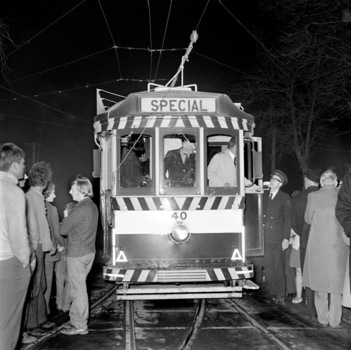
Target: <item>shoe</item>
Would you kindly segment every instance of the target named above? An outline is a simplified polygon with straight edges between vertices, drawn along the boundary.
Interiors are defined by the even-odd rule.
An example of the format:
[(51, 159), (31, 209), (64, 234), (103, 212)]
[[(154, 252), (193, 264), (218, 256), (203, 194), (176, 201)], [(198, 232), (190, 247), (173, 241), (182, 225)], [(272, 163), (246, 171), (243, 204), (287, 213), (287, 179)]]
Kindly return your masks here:
[(317, 326), (323, 328), (327, 328), (328, 326), (328, 324), (323, 324), (318, 321), (317, 322)]
[(336, 326), (329, 326), (334, 329), (338, 329), (343, 328), (341, 324), (340, 324)]
[(62, 326), (63, 328), (68, 329), (74, 327), (70, 322), (70, 321), (63, 323)]
[(61, 333), (67, 335), (85, 335), (89, 333), (89, 330), (87, 329), (78, 329), (74, 327), (72, 327), (70, 328), (61, 330)]
[(55, 327), (56, 326), (55, 323), (47, 321), (48, 322), (43, 323), (40, 327), (44, 329), (45, 330), (49, 330)]
[(42, 337), (47, 333), (44, 330), (38, 327), (37, 328), (33, 328), (28, 330), (27, 332), (28, 334), (33, 336), (36, 337)]
[(292, 300), (293, 305), (294, 304), (298, 304), (302, 302), (304, 300), (301, 298), (294, 297)]
[(281, 297), (277, 296), (279, 297), (274, 297), (272, 298), (275, 303), (280, 304), (284, 304), (284, 297)]
[(25, 332), (24, 332), (22, 336), (22, 338), (21, 343), (24, 344), (28, 344), (36, 342), (38, 339), (35, 337), (30, 335)]

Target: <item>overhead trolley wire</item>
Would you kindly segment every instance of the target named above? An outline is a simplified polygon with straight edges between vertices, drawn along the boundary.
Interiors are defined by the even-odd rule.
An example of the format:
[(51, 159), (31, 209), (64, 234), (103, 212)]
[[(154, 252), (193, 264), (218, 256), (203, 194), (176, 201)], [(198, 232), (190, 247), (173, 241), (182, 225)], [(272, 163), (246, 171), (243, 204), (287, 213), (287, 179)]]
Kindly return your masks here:
[(26, 96), (14, 91), (7, 88), (3, 86), (0, 86), (0, 88), (1, 88), (8, 91), (9, 92), (13, 93), (31, 101), (41, 105), (50, 109), (68, 116), (74, 119), (75, 119), (79, 120), (83, 122), (91, 125), (92, 123), (80, 118), (67, 113), (55, 108), (38, 101)]
[[(161, 49), (163, 49), (164, 44), (167, 31), (169, 22), (170, 15), (172, 7), (173, 1), (174, 0), (170, 0), (170, 2), (168, 14), (165, 28), (162, 42)], [(162, 51), (161, 50), (159, 57), (154, 77), (154, 79), (155, 81), (157, 76), (159, 65), (160, 65), (160, 61), (162, 53)]]
[(12, 55), (12, 54), (16, 52), (24, 46), (32, 41), (37, 37), (59, 21), (73, 11), (78, 7), (83, 4), (86, 0), (84, 0), (75, 6), (70, 10), (60, 17), (54, 21), (49, 25), (39, 32), (26, 41), (21, 45), (17, 46), (16, 49), (15, 49), (7, 55), (8, 57)]
[(151, 81), (152, 77), (152, 69), (153, 53), (152, 36), (152, 32), (151, 17), (151, 13), (150, 4), (149, 0), (147, 0), (148, 8), (149, 25), (149, 29), (150, 45), (150, 50), (151, 48), (150, 55), (150, 74), (149, 76)]
[(121, 69), (118, 55), (117, 46), (116, 44), (113, 36), (109, 25), (106, 17), (102, 6), (100, 0), (98, 0), (99, 5), (104, 18), (106, 24), (112, 41), (114, 46), (116, 57), (119, 73), (120, 78), (122, 78)]

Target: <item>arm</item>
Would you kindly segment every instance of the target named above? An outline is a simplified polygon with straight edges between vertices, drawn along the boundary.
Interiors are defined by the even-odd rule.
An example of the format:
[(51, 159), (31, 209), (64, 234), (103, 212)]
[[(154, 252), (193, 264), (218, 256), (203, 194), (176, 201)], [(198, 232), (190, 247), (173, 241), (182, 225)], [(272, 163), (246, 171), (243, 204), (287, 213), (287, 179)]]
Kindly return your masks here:
[(284, 219), (283, 228), (283, 236), (282, 249), (284, 250), (288, 248), (289, 244), (291, 229), (291, 222), (290, 218), (291, 212), (291, 201), (290, 197), (287, 194), (283, 206), (283, 215)]
[(8, 212), (11, 216), (8, 221), (9, 229), (9, 237), (8, 237), (10, 245), (14, 254), (25, 268), (29, 263), (31, 252), (29, 244), (28, 235), (26, 224), (25, 207), (25, 198), (24, 194), (22, 190), (19, 192), (18, 190), (14, 199), (8, 202)]
[(308, 223), (306, 224), (311, 225), (314, 211), (313, 208), (313, 200), (311, 196), (311, 194), (308, 194), (307, 200), (307, 204), (304, 217), (305, 219), (305, 223)]
[(32, 197), (26, 195), (26, 211), (27, 225), (29, 236), (29, 238), (32, 248), (36, 251), (38, 247), (39, 241), (39, 227), (37, 219), (35, 203)]
[(346, 235), (351, 238), (351, 172), (344, 177), (343, 182), (338, 195), (338, 199), (335, 212), (338, 220), (343, 227)]
[(219, 157), (216, 153), (216, 155), (214, 155), (209, 164), (207, 170), (207, 174), (209, 182), (209, 186), (212, 187), (223, 187), (223, 185), (218, 177), (219, 161)]
[(60, 246), (64, 246), (64, 239), (60, 234), (60, 228), (58, 212), (56, 207), (52, 205), (51, 218), (53, 230), (54, 231), (53, 234), (55, 238)]
[(78, 209), (76, 208), (74, 208), (67, 217), (64, 218), (61, 223), (60, 228), (60, 234), (65, 237), (78, 225), (81, 220), (81, 216)]

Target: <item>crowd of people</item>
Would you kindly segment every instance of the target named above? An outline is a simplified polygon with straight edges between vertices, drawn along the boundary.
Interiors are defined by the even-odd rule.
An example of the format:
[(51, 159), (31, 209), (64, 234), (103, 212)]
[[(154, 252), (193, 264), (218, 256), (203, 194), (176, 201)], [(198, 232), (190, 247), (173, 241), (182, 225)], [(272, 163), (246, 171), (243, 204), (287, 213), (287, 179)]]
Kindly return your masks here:
[[(340, 188), (336, 173), (330, 169), (323, 172), (318, 169), (308, 169), (303, 176), (304, 186), (303, 190), (295, 192), (291, 197), (286, 193), (281, 191), (281, 187), (287, 184), (289, 178), (280, 170), (275, 170), (272, 174), (270, 180), (270, 190), (264, 194), (264, 215), (263, 222), (265, 255), (264, 259), (265, 279), (268, 293), (276, 303), (285, 303), (285, 296), (290, 296), (293, 304), (306, 303), (306, 314), (316, 320), (319, 326), (336, 328), (341, 327), (341, 321), (350, 322), (351, 301), (349, 264), (351, 263), (349, 250), (351, 231), (351, 172), (346, 175)], [(290, 287), (292, 279), (292, 275), (295, 281), (294, 290)], [(291, 276), (291, 268), (294, 272)]]
[(33, 343), (56, 325), (50, 320), (53, 296), (55, 289), (56, 313), (69, 313), (70, 321), (64, 324), (64, 328), (61, 332), (66, 335), (88, 334), (87, 322), (89, 315), (89, 308), (86, 281), (95, 257), (95, 244), (98, 220), (98, 209), (91, 199), (93, 195), (92, 185), (89, 179), (79, 176), (72, 182), (70, 193), (74, 202), (67, 203), (61, 223), (57, 209), (53, 204), (55, 196), (55, 185), (52, 180), (53, 172), (49, 163), (43, 161), (33, 164), (28, 174), (28, 189), (25, 188), (25, 152), (15, 144), (7, 143), (0, 146), (0, 302), (0, 349), (13, 350), (22, 343)]

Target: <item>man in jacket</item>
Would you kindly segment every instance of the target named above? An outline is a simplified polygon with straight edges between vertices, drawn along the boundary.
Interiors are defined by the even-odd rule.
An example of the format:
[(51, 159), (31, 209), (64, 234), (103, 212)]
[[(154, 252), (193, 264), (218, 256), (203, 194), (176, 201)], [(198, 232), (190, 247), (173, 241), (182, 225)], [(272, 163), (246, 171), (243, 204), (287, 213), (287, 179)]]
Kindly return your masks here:
[(285, 256), (284, 251), (289, 247), (290, 229), (290, 220), (291, 200), (289, 195), (279, 189), (288, 182), (287, 176), (281, 170), (276, 170), (271, 174), (270, 185), (270, 192), (264, 195), (264, 216), (263, 220), (264, 240), (264, 252), (265, 275), (269, 293), (273, 296), (273, 300), (278, 303), (284, 303), (285, 289), (285, 276), (284, 272)]

